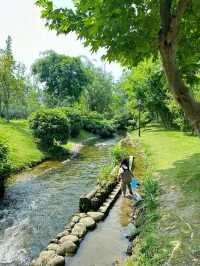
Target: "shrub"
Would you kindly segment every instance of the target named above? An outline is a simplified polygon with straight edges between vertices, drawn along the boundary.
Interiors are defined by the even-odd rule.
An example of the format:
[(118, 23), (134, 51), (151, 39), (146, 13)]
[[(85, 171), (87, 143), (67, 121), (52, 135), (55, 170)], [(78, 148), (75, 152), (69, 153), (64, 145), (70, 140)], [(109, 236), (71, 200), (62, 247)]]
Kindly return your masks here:
[(0, 179), (4, 176), (10, 172), (11, 167), (8, 157), (8, 148), (4, 143), (0, 143)]
[(127, 149), (126, 148), (119, 146), (121, 145), (117, 145), (113, 148), (112, 153), (113, 163), (116, 165), (120, 163), (123, 159), (129, 159), (129, 153)]
[(58, 144), (66, 144), (69, 137), (70, 129), (70, 125), (69, 121), (61, 110), (57, 109), (44, 109), (34, 113), (30, 118), (29, 120), (30, 128), (32, 129), (35, 136), (36, 137), (40, 139), (41, 143), (49, 147), (50, 146)]
[(128, 128), (132, 128), (132, 130), (136, 128), (136, 121), (131, 113), (130, 112), (128, 113), (123, 113), (117, 114), (114, 118), (114, 124), (117, 130), (126, 130)]
[(112, 121), (111, 121), (104, 119), (102, 115), (95, 112), (91, 112), (87, 114), (84, 114), (82, 117), (83, 127), (85, 130), (98, 135), (104, 138), (113, 136), (114, 132), (115, 134), (115, 129), (113, 124)]
[(76, 137), (80, 134), (80, 130), (81, 130), (83, 126), (82, 123), (81, 112), (79, 110), (69, 107), (64, 107), (66, 108), (62, 108), (62, 110), (65, 114), (68, 119), (69, 119), (70, 125), (70, 136), (75, 137)]

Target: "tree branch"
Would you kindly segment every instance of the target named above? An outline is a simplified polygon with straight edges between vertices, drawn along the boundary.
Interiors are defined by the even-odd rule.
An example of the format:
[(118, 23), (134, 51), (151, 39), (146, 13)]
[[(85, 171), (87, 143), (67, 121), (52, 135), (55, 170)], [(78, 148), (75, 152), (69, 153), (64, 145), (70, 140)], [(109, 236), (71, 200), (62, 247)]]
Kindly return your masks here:
[(175, 44), (180, 28), (181, 20), (189, 5), (190, 3), (191, 5), (191, 0), (180, 0), (177, 7), (175, 15), (171, 16), (171, 21), (169, 31), (167, 35), (167, 39), (168, 43), (173, 43)]

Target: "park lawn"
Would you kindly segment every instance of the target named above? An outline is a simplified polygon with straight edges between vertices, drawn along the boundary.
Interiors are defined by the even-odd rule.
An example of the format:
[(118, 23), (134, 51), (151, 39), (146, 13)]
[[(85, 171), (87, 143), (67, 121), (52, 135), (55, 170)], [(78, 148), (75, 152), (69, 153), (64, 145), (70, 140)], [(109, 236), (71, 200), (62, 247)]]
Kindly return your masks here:
[(193, 266), (200, 265), (200, 138), (174, 130), (169, 130), (162, 128), (159, 124), (155, 124), (142, 129), (142, 136), (139, 138), (136, 131), (132, 135), (133, 141), (140, 143), (140, 149), (144, 151), (149, 160), (150, 165), (147, 167), (152, 169), (147, 171), (147, 175), (151, 175), (159, 184), (158, 208), (146, 218), (148, 222), (141, 226), (141, 233), (139, 237), (136, 241), (132, 257), (127, 260), (126, 266), (146, 266), (169, 265), (188, 265)]
[[(200, 140), (198, 137), (187, 134), (182, 132), (171, 130), (166, 130), (159, 125), (155, 125), (145, 128), (142, 133), (141, 142), (146, 148), (148, 152), (149, 151), (153, 165), (154, 171), (157, 172), (166, 177), (166, 181), (171, 182), (176, 185), (180, 186), (180, 187), (185, 194), (187, 191), (187, 197), (190, 197), (200, 199)], [(135, 133), (132, 135), (135, 136)]]
[[(18, 171), (23, 168), (29, 167), (41, 161), (46, 158), (50, 158), (50, 156), (39, 149), (36, 140), (33, 136), (31, 131), (29, 128), (27, 120), (13, 120), (8, 123), (4, 120), (0, 118), (0, 141), (4, 142), (8, 146), (9, 150), (9, 159), (11, 163), (11, 168), (12, 172)], [(93, 134), (81, 130), (80, 135), (76, 138), (70, 139), (66, 145), (63, 145), (64, 148), (68, 150), (73, 150), (74, 145), (94, 136)]]
[(31, 133), (31, 131), (28, 126), (28, 122), (25, 120), (16, 120), (11, 121), (8, 123), (3, 120), (0, 120), (0, 141), (2, 141), (8, 146), (9, 150), (9, 158), (11, 163), (12, 171), (16, 171), (17, 170), (31, 165), (42, 160), (45, 156), (38, 148), (34, 138)]

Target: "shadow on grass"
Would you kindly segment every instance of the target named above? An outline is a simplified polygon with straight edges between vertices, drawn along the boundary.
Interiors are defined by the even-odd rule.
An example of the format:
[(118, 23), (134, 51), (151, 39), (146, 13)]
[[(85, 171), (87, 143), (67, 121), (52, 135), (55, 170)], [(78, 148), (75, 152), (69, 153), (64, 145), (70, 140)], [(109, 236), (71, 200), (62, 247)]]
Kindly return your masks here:
[(189, 157), (189, 158), (181, 160), (174, 162), (173, 167), (167, 169), (161, 170), (159, 172), (162, 176), (166, 177), (166, 181), (174, 184), (179, 186), (183, 191), (183, 193), (189, 193), (190, 197), (192, 193), (193, 195), (198, 197), (199, 204), (200, 202), (200, 153), (196, 153)]

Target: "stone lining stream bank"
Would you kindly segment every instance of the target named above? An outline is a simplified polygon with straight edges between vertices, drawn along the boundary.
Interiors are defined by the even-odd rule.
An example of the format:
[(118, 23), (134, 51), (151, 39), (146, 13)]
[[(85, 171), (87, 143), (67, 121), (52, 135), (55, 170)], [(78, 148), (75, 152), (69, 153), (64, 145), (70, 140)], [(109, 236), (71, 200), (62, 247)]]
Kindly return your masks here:
[(57, 162), (46, 162), (27, 172), (18, 175), (8, 180), (9, 182), (6, 187), (4, 199), (0, 203), (0, 266), (29, 266), (33, 258), (38, 256), (41, 250), (47, 247), (49, 240), (56, 236), (60, 231), (69, 221), (73, 214), (78, 209), (80, 196), (85, 193), (93, 189), (96, 183), (96, 177), (101, 169), (110, 159), (110, 152), (117, 139), (100, 141), (89, 144), (82, 148), (78, 157), (74, 160), (69, 161), (64, 164)]
[[(69, 223), (65, 226), (65, 230), (57, 235), (56, 238), (51, 240), (49, 244), (45, 250), (41, 252), (38, 258), (32, 261), (31, 266), (45, 266), (43, 265), (52, 266), (64, 266), (66, 257), (76, 253), (77, 249), (87, 233), (95, 228), (97, 223), (104, 219), (107, 215), (110, 209), (116, 200), (120, 193), (120, 184), (113, 180), (113, 183), (108, 186), (105, 193), (105, 191), (97, 192), (99, 188), (97, 185), (96, 189), (86, 195), (81, 197), (79, 206), (81, 211), (86, 211), (74, 215)], [(132, 166), (133, 158), (130, 156), (130, 166), (132, 170)], [(93, 207), (93, 199), (96, 199)], [(112, 171), (116, 173), (116, 169)], [(99, 203), (102, 203), (101, 207)], [(91, 211), (95, 209), (97, 211)], [(96, 193), (99, 197), (97, 198)]]
[(117, 198), (120, 192), (120, 184), (117, 185), (113, 190), (106, 201), (102, 205), (97, 212), (78, 213), (72, 217), (71, 222), (66, 226), (64, 231), (58, 234), (56, 238), (51, 240), (46, 250), (41, 252), (38, 258), (32, 262), (31, 266), (41, 266), (45, 265), (50, 266), (65, 266), (65, 257), (75, 253), (77, 250), (80, 243), (84, 238), (88, 231), (93, 230), (96, 226), (96, 224), (105, 218), (108, 213), (110, 208)]

